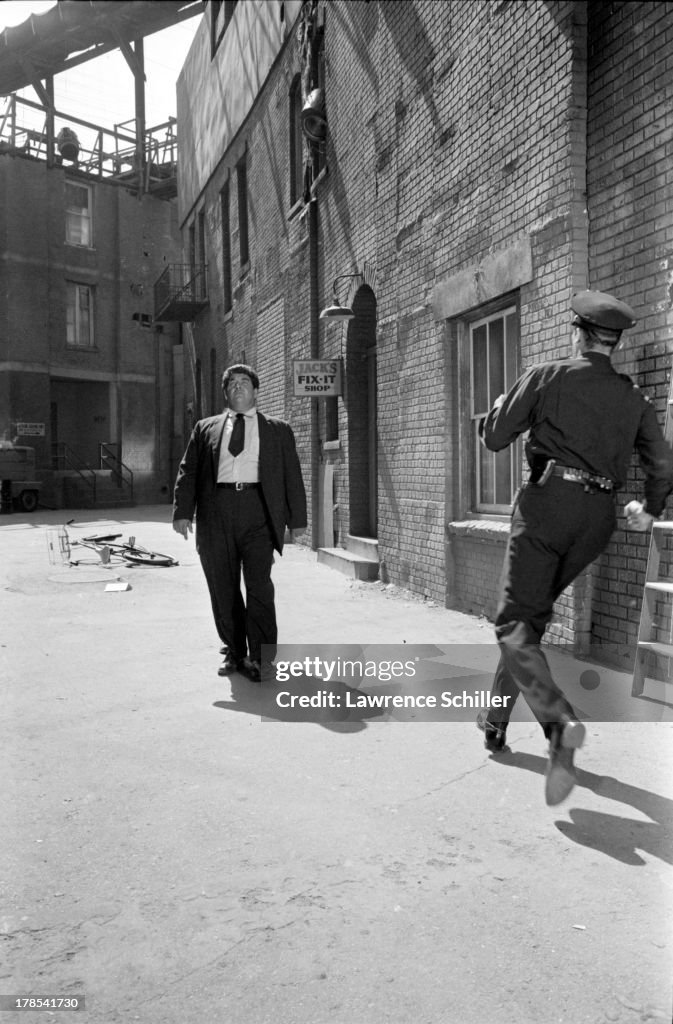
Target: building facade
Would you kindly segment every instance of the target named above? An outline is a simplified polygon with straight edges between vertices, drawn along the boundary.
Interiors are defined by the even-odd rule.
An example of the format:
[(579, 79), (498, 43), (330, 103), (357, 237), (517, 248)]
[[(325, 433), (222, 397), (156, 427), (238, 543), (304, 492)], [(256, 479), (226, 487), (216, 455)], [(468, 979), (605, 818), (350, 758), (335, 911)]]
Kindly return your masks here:
[[(178, 82), (180, 141), (179, 217), (185, 251), (193, 267), (207, 267), (207, 302), (188, 327), (187, 391), (192, 415), (207, 415), (221, 408), (219, 380), (223, 367), (239, 359), (255, 364), (261, 376), (260, 408), (292, 421), (310, 491), (312, 546), (347, 546), (352, 535), (377, 542), (381, 577), (453, 608), (492, 617), (513, 498), (525, 473), (520, 446), (494, 456), (478, 445), (475, 423), (525, 367), (568, 352), (571, 295), (587, 287), (613, 292), (633, 306), (639, 320), (615, 362), (651, 396), (663, 422), (672, 358), (673, 209), (669, 169), (673, 109), (669, 89), (673, 9), (662, 3), (483, 0), (342, 1), (210, 3)], [(618, 529), (606, 554), (558, 601), (550, 639), (619, 663), (633, 650), (647, 539)], [(293, 387), (294, 360), (341, 362), (344, 386), (339, 398), (296, 397)], [(319, 318), (330, 302), (348, 303), (355, 315), (348, 322)], [(636, 463), (619, 503), (641, 493)]]
[(182, 411), (176, 431), (174, 423), (174, 350), (180, 340), (178, 325), (153, 326), (153, 284), (166, 262), (180, 253), (176, 202), (137, 193), (61, 162), (56, 166), (8, 147), (0, 155), (0, 248), (3, 284), (0, 294), (0, 440), (35, 447), (42, 503), (53, 507), (168, 500), (175, 470), (174, 437), (182, 438)]

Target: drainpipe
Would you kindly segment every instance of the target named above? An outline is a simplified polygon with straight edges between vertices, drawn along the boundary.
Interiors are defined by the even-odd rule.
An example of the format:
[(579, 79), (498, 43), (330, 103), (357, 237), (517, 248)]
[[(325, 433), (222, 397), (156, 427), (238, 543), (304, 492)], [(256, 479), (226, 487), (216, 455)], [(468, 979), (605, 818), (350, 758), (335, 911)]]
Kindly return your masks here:
[[(318, 241), (318, 206), (316, 197), (312, 197), (309, 204), (309, 250), (310, 272), (310, 356), (312, 360), (318, 359), (320, 354), (319, 286), (318, 263), (319, 254)], [(319, 497), (320, 438), (319, 433), (319, 399), (312, 397), (311, 402), (311, 519), (312, 549), (317, 550), (319, 543), (319, 522), (320, 518)]]

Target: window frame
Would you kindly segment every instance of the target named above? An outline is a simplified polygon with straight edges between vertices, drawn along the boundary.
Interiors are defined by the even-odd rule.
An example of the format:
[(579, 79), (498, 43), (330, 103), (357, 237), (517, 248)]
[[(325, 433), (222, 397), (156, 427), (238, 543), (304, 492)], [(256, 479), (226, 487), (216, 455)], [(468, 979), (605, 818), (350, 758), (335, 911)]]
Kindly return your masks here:
[[(93, 185), (77, 180), (66, 178), (64, 195), (65, 229), (65, 244), (79, 248), (86, 248), (90, 249), (94, 247), (93, 197)], [(72, 216), (77, 216), (79, 220), (87, 225), (87, 241), (76, 241), (69, 237), (69, 231)], [(87, 197), (87, 208), (71, 206), (68, 202), (68, 187), (80, 188), (86, 191)], [(86, 216), (81, 215), (85, 209)]]
[(231, 217), (230, 206), (230, 180), (228, 176), (220, 192), (221, 223), (222, 241), (222, 274), (223, 296), (223, 309), (225, 314), (230, 313), (233, 306), (232, 261)]
[[(66, 346), (71, 349), (90, 350), (95, 348), (95, 288), (91, 285), (76, 281), (68, 280), (66, 284)], [(81, 313), (82, 305), (79, 297), (83, 291), (88, 297), (88, 338), (86, 342), (81, 341)], [(71, 324), (74, 338), (71, 337)], [(71, 296), (75, 298), (71, 304)], [(74, 314), (71, 318), (71, 309)]]
[[(467, 364), (468, 395), (465, 412), (468, 427), (469, 445), (464, 447), (469, 461), (469, 502), (471, 510), (478, 515), (486, 517), (500, 517), (510, 515), (517, 490), (521, 482), (521, 462), (522, 444), (520, 438), (502, 451), (490, 453), (481, 442), (478, 435), (478, 423), (491, 407), (497, 395), (491, 393), (495, 382), (487, 381), (487, 396), (488, 404), (486, 410), (476, 406), (474, 334), (481, 327), (487, 327), (485, 350), (488, 374), (488, 362), (490, 355), (491, 325), (498, 321), (503, 322), (502, 390), (497, 393), (507, 393), (520, 374), (520, 323), (518, 299), (512, 295), (497, 303), (492, 303), (475, 311), (475, 315), (465, 320), (465, 345)], [(504, 502), (495, 500), (498, 462), (509, 461), (510, 501)], [(483, 495), (482, 462), (490, 456), (493, 501), (486, 501)], [(514, 337), (510, 339), (507, 328), (509, 319), (514, 331)]]
[(249, 199), (248, 176), (248, 151), (247, 148), (236, 164), (237, 184), (238, 219), (239, 251), (240, 273), (242, 277), (250, 267), (249, 228)]
[(206, 241), (206, 218), (205, 209), (201, 209), (197, 215), (197, 257), (198, 281), (194, 296), (200, 300), (205, 298), (207, 293), (206, 284), (206, 270), (207, 264)]

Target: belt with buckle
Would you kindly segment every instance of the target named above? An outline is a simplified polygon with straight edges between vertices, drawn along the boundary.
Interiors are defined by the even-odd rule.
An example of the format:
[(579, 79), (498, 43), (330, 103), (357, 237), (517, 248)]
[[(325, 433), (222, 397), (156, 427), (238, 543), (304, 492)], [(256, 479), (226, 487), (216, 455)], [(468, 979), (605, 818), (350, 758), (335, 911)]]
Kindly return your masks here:
[(259, 486), (258, 482), (250, 482), (239, 481), (235, 482), (218, 482), (217, 486), (223, 488), (233, 489), (237, 491), (241, 491), (245, 489), (258, 488)]
[(567, 481), (582, 484), (587, 491), (596, 490), (609, 493), (615, 490), (615, 483), (608, 478), (592, 474), (578, 468), (555, 465), (553, 469), (553, 475), (558, 476)]

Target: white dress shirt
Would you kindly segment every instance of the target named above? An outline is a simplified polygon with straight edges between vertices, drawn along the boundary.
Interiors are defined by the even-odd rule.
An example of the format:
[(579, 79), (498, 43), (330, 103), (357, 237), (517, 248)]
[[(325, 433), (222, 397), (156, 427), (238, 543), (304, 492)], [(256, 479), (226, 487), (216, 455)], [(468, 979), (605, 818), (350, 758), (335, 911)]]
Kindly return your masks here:
[(228, 447), (237, 413), (231, 410), (227, 410), (225, 423), (220, 452), (218, 472), (218, 483), (249, 482), (259, 482), (259, 433), (257, 413), (255, 407), (244, 413), (245, 419), (245, 442), (243, 451), (234, 458), (229, 451)]

